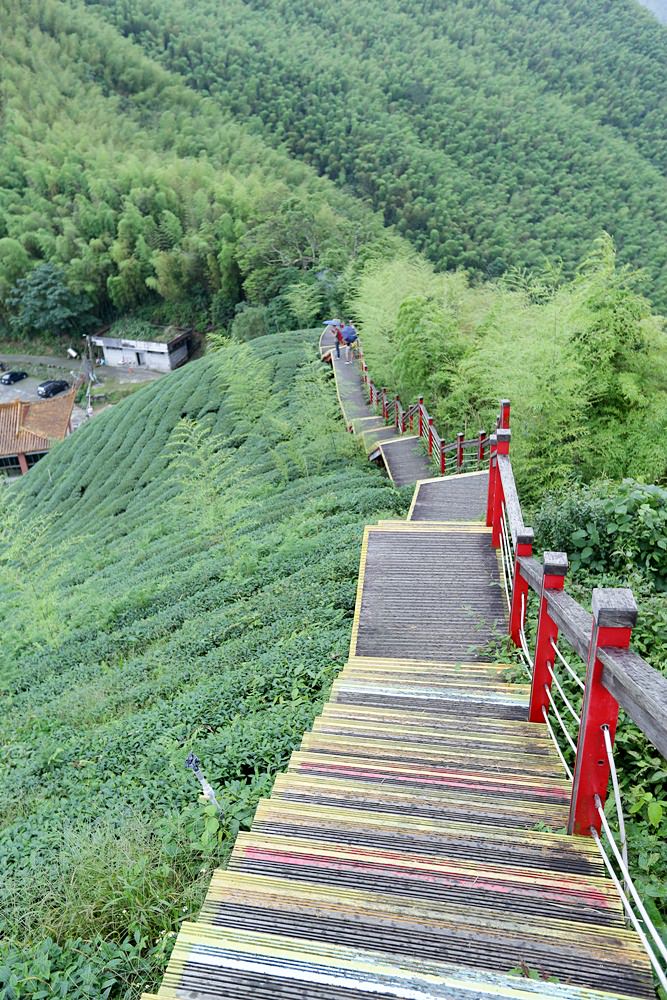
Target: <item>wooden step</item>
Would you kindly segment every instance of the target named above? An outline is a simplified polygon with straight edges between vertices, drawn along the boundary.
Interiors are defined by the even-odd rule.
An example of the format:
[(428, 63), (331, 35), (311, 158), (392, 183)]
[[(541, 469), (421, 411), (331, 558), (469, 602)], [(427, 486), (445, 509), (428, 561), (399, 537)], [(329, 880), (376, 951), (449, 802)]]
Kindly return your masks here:
[(624, 929), (624, 913), (618, 894), (609, 879), (571, 873), (542, 871), (531, 867), (521, 868), (504, 866), (491, 857), (483, 861), (429, 856), (403, 850), (390, 850), (347, 843), (343, 840), (329, 841), (251, 832), (239, 834), (229, 862), (228, 870), (281, 878), (333, 887), (383, 893), (396, 896), (399, 900), (416, 899), (448, 906), (449, 912), (501, 913), (509, 912), (528, 921), (547, 918)]
[(412, 503), (407, 518), (414, 522), (423, 522), (467, 518), (472, 520), (485, 519), (486, 513), (488, 486), (488, 471), (483, 471), (430, 479), (417, 483)]
[(536, 923), (509, 909), (475, 911), (471, 908), (455, 909), (445, 903), (408, 898), (398, 900), (390, 894), (353, 888), (346, 890), (285, 879), (220, 871), (215, 873), (199, 921), (216, 927), (286, 935), (303, 939), (305, 950), (313, 940), (398, 955), (492, 970), (504, 973), (517, 964), (517, 956), (529, 968), (554, 976), (562, 983), (574, 980), (580, 985), (596, 986), (602, 981), (613, 982), (617, 988), (645, 989), (646, 983), (643, 955), (638, 950), (635, 936), (618, 926), (599, 927), (591, 923), (541, 917)]
[(381, 782), (389, 787), (421, 789), (422, 795), (436, 791), (453, 791), (459, 794), (470, 793), (474, 795), (499, 796), (514, 799), (568, 805), (571, 791), (569, 784), (560, 778), (550, 778), (529, 774), (516, 774), (499, 766), (495, 769), (483, 767), (479, 761), (471, 761), (468, 768), (394, 761), (381, 758), (361, 758), (351, 749), (350, 754), (326, 754), (296, 751), (291, 756), (287, 771), (310, 776), (334, 777), (340, 780), (351, 780), (355, 782)]
[(560, 834), (508, 828), (483, 828), (467, 822), (423, 818), (405, 814), (381, 813), (337, 807), (326, 807), (279, 799), (264, 799), (259, 802), (252, 831), (335, 839), (342, 836), (348, 842), (395, 849), (405, 847), (410, 851), (443, 857), (466, 858), (483, 861), (491, 857), (510, 865), (553, 871), (566, 871), (603, 876), (605, 869), (598, 850), (590, 838), (575, 838)]
[[(443, 661), (481, 661), (495, 659), (485, 651), (490, 639), (499, 640), (506, 632), (506, 612), (499, 581), (497, 555), (489, 545), (487, 533), (449, 530), (415, 531), (369, 528), (365, 531), (357, 603), (350, 651), (351, 655), (398, 657)], [(460, 573), (462, 564), (467, 568), (465, 574)]]
[(344, 775), (328, 772), (316, 773), (312, 767), (295, 770), (277, 777), (274, 786), (274, 794), (276, 798), (313, 804), (348, 808), (381, 813), (403, 813), (423, 818), (475, 823), (481, 826), (506, 827), (529, 829), (538, 826), (558, 831), (564, 830), (567, 824), (569, 808), (563, 800), (544, 799), (516, 798), (509, 789), (496, 788), (496, 793), (492, 797), (486, 790), (460, 786), (449, 787), (419, 784), (412, 785), (407, 782), (388, 782), (379, 772), (373, 777), (367, 772), (363, 781), (354, 779), (349, 772)]
[(215, 927), (205, 924), (184, 923), (177, 941), (159, 994), (160, 998), (199, 1000), (345, 1000), (367, 996), (377, 1000), (491, 1000), (502, 997), (506, 1000), (602, 1000), (606, 996), (624, 1000), (632, 994), (598, 992), (573, 986), (528, 979), (469, 968), (465, 969), (440, 962), (406, 956), (390, 956), (381, 952), (319, 941), (308, 941), (292, 936)]
[(498, 746), (492, 756), (486, 749), (474, 750), (469, 747), (457, 750), (427, 743), (416, 745), (397, 740), (350, 740), (349, 737), (318, 733), (309, 733), (304, 736), (301, 745), (301, 752), (332, 757), (338, 756), (353, 757), (359, 760), (392, 761), (403, 764), (434, 766), (452, 769), (460, 768), (478, 773), (511, 773), (558, 778), (562, 778), (563, 771), (562, 765), (556, 753), (539, 756)]
[(525, 721), (525, 719), (516, 720), (485, 718), (481, 721), (472, 714), (466, 717), (451, 716), (439, 710), (439, 706), (434, 706), (431, 711), (400, 709), (395, 706), (385, 707), (329, 702), (323, 708), (320, 719), (355, 722), (366, 722), (401, 726), (406, 730), (415, 732), (424, 728), (442, 733), (445, 737), (459, 732), (461, 739), (481, 739), (498, 737), (518, 739), (522, 737), (528, 740), (548, 739), (546, 727)]
[(437, 719), (441, 726), (430, 725), (428, 719), (417, 719), (414, 725), (404, 724), (400, 721), (384, 722), (347, 717), (331, 712), (331, 707), (346, 708), (351, 706), (328, 706), (325, 713), (313, 723), (313, 733), (343, 736), (353, 745), (368, 740), (393, 742), (397, 740), (406, 745), (428, 745), (434, 748), (459, 751), (463, 753), (481, 751), (494, 753), (501, 750), (515, 751), (542, 756), (550, 756), (555, 751), (549, 737), (541, 734), (543, 727), (534, 726), (536, 733), (525, 735), (522, 730), (514, 732), (510, 729), (490, 733), (488, 727), (473, 724), (463, 728), (457, 720), (450, 720), (449, 728), (441, 724), (447, 720)]

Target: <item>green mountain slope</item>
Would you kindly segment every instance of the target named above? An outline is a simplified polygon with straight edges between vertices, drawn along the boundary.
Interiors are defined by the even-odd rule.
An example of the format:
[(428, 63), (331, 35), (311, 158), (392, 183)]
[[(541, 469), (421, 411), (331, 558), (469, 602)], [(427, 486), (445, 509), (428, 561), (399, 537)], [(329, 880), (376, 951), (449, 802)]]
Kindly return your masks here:
[[(59, 268), (70, 291), (85, 297), (98, 317), (148, 306), (170, 318), (226, 325), (242, 297), (264, 303), (317, 269), (326, 269), (331, 282), (361, 247), (382, 230), (367, 208), (230, 120), (214, 103), (196, 94), (84, 9), (73, 10), (59, 0), (27, 0), (19, 6), (9, 0), (0, 0), (0, 44), (3, 142), (0, 148), (0, 326), (13, 315), (8, 303), (13, 283), (36, 266), (47, 262)], [(299, 319), (284, 306), (282, 316), (274, 315), (272, 327)], [(54, 332), (63, 332), (58, 320), (54, 321)]]
[(505, 0), (440, 0), (418, 5), (403, 0), (324, 3), (231, 0), (223, 5), (204, 0), (127, 0), (123, 3), (90, 0), (89, 6), (198, 89), (212, 94), (243, 121), (256, 117), (270, 135), (325, 174), (373, 201), (390, 223), (441, 266), (464, 266), (479, 276), (493, 276), (511, 267), (539, 267), (545, 257), (562, 258), (569, 273), (603, 227), (614, 236), (622, 260), (646, 268), (647, 288), (662, 309), (667, 303), (667, 99), (667, 34), (633, 2)]
[[(152, 384), (88, 424), (52, 451), (17, 487), (20, 517), (2, 490), (0, 565), (0, 730), (4, 744), (0, 772), (0, 989), (5, 1000), (58, 996), (73, 998), (137, 997), (141, 987), (158, 979), (180, 919), (197, 910), (210, 873), (301, 737), (347, 651), (363, 524), (406, 509), (407, 501), (358, 452), (339, 418), (335, 393), (315, 355), (312, 335), (290, 334), (277, 353), (274, 337), (226, 347)], [(198, 801), (198, 784), (184, 765), (188, 751), (196, 752), (226, 811), (221, 827)]]

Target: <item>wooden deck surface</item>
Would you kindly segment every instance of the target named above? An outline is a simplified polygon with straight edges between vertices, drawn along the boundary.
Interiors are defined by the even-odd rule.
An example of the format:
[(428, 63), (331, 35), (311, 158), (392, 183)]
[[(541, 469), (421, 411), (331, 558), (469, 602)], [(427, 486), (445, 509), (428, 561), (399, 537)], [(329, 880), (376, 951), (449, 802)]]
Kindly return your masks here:
[(419, 479), (424, 479), (433, 474), (433, 465), (429, 460), (417, 435), (399, 435), (395, 428), (387, 425), (368, 403), (366, 391), (361, 380), (358, 363), (346, 364), (344, 356), (337, 358), (333, 338), (323, 334), (320, 341), (320, 352), (323, 357), (330, 357), (341, 407), (346, 424), (355, 434), (360, 435), (366, 452), (382, 460), (389, 476), (396, 485), (401, 486), (414, 483)]
[[(329, 701), (276, 782), (270, 799), (261, 801), (251, 830), (239, 835), (227, 869), (215, 872), (199, 921), (183, 925), (157, 998), (253, 1000), (352, 1000), (359, 997), (413, 1000), (532, 1000), (587, 1000), (654, 996), (648, 961), (636, 935), (626, 929), (621, 904), (591, 840), (565, 836), (570, 789), (544, 727), (526, 722), (528, 686), (509, 683), (488, 641), (507, 627), (497, 560), (484, 526), (485, 476), (481, 474), (418, 483), (408, 522), (384, 522), (365, 530), (349, 659), (333, 686)], [(337, 382), (346, 421), (362, 419), (363, 402), (343, 379)]]

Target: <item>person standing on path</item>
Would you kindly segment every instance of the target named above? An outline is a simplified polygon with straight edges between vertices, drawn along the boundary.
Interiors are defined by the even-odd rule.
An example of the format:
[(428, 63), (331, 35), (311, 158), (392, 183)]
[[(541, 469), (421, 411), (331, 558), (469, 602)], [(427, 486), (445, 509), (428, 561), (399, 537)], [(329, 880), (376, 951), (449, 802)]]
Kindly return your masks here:
[(352, 348), (358, 339), (358, 335), (356, 329), (353, 324), (349, 323), (343, 327), (342, 334), (343, 340), (346, 346), (346, 364), (352, 363)]
[(342, 342), (342, 333), (341, 333), (343, 324), (341, 320), (336, 318), (334, 318), (324, 321), (325, 329), (324, 333), (334, 337), (337, 357), (340, 358), (340, 346)]

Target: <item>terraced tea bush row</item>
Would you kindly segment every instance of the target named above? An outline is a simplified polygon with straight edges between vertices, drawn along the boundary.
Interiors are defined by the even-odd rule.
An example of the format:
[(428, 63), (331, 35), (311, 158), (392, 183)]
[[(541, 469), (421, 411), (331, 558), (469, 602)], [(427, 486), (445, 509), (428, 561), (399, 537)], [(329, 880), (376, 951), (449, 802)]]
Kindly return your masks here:
[[(198, 910), (212, 866), (223, 861), (240, 824), (244, 826), (316, 713), (347, 653), (363, 524), (405, 511), (407, 498), (366, 462), (342, 427), (334, 393), (313, 348), (314, 336), (303, 332), (284, 339), (229, 345), (145, 387), (59, 444), (12, 493), (22, 505), (23, 517), (13, 517), (10, 503), (1, 553), (2, 704), (3, 760), (0, 771), (0, 906), (3, 941), (0, 947), (0, 995), (5, 1000), (58, 996), (81, 998), (133, 997), (159, 979), (180, 921)], [(208, 816), (184, 760), (189, 750), (196, 752), (226, 808), (221, 820)]]

